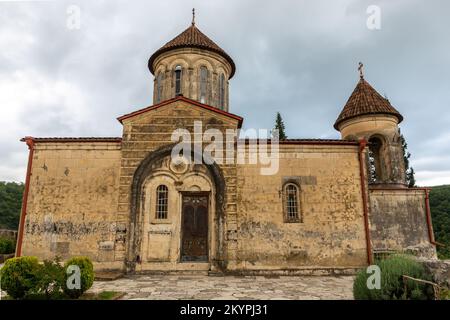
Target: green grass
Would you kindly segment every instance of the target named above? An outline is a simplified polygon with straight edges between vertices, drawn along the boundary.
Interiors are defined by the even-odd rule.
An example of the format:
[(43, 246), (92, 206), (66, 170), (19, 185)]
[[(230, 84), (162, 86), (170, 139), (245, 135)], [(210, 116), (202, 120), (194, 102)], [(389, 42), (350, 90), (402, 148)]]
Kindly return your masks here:
[(94, 293), (86, 293), (82, 295), (79, 299), (82, 300), (114, 300), (123, 295), (121, 292), (111, 291), (103, 291), (96, 294)]

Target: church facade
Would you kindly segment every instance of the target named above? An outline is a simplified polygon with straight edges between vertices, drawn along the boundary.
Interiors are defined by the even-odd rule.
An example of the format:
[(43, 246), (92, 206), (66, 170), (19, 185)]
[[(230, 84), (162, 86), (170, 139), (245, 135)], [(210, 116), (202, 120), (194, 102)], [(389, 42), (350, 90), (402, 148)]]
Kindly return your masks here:
[[(405, 180), (405, 169), (398, 125), (403, 119), (402, 115), (362, 77), (333, 126), (341, 133), (341, 139), (332, 140), (314, 139), (234, 139), (219, 142), (219, 151), (241, 148), (240, 152), (219, 152), (207, 157), (205, 144), (189, 153), (201, 161), (173, 161), (173, 133), (179, 130), (203, 137), (210, 128), (219, 133), (239, 132), (244, 119), (230, 112), (228, 83), (235, 73), (236, 65), (228, 54), (199, 30), (194, 22), (187, 29), (154, 53), (147, 64), (154, 77), (153, 105), (118, 117), (123, 129), (123, 137), (55, 138), (26, 137), (22, 139), (29, 146), (29, 158), (16, 255), (35, 255), (42, 259), (83, 255), (92, 259), (97, 270), (117, 270), (129, 272), (160, 271), (197, 271), (251, 273), (269, 273), (346, 272), (372, 264), (376, 253), (410, 250), (421, 256), (435, 257), (435, 246), (428, 202), (428, 190), (424, 188), (407, 188)], [(278, 168), (269, 174), (261, 174), (267, 165), (251, 159), (257, 149), (264, 147), (276, 152)]]

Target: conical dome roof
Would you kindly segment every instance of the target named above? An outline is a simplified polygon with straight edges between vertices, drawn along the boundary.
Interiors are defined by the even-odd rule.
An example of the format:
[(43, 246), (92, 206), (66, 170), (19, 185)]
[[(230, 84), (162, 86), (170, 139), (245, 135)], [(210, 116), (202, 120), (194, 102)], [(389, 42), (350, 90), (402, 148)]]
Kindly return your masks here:
[(150, 58), (148, 64), (149, 69), (152, 74), (154, 74), (153, 63), (158, 56), (163, 53), (172, 50), (180, 48), (195, 48), (212, 51), (220, 55), (226, 59), (230, 64), (232, 69), (231, 71), (230, 78), (232, 78), (235, 72), (235, 66), (234, 62), (230, 56), (222, 49), (208, 37), (197, 28), (193, 22), (190, 27), (189, 27), (175, 38), (168, 42), (162, 47), (155, 52)]
[(348, 119), (363, 115), (376, 114), (387, 114), (397, 116), (399, 123), (403, 120), (403, 116), (390, 104), (389, 100), (380, 95), (362, 76), (353, 92), (349, 98), (342, 111), (334, 124), (334, 127), (337, 131), (339, 124)]

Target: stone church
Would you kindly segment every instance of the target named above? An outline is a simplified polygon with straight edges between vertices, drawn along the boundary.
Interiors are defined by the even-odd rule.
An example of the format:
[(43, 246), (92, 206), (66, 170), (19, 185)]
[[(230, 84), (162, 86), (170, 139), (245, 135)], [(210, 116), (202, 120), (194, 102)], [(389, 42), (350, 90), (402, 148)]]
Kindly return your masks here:
[[(82, 255), (92, 259), (97, 270), (116, 270), (124, 272), (163, 272), (192, 271), (246, 274), (278, 273), (283, 274), (345, 273), (372, 264), (377, 254), (408, 250), (423, 256), (434, 257), (436, 253), (428, 200), (428, 188), (407, 188), (405, 181), (405, 169), (398, 125), (404, 117), (365, 80), (362, 72), (356, 87), (340, 113), (337, 105), (335, 127), (342, 139), (285, 139), (278, 142), (278, 170), (272, 174), (261, 174), (262, 163), (224, 161), (203, 157), (200, 163), (172, 161), (173, 132), (180, 128), (193, 132), (195, 122), (202, 124), (203, 129), (240, 130), (244, 118), (230, 112), (229, 83), (236, 71), (236, 64), (227, 53), (197, 28), (194, 21), (187, 29), (152, 54), (147, 65), (154, 78), (153, 105), (129, 113), (116, 118), (123, 129), (122, 137), (26, 137), (22, 139), (30, 148), (16, 255), (32, 255), (44, 259)], [(260, 139), (235, 138), (231, 145), (241, 145), (248, 159), (252, 148), (275, 141)]]

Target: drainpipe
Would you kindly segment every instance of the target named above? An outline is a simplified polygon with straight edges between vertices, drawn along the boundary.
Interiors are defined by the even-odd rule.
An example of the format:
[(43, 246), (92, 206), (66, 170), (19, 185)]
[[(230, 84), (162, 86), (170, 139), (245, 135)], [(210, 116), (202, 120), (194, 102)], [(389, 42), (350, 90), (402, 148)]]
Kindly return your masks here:
[(20, 257), (22, 252), (22, 247), (25, 219), (27, 211), (28, 194), (29, 192), (30, 181), (34, 151), (34, 141), (32, 137), (26, 137), (20, 140), (26, 142), (29, 149), (29, 153), (27, 170), (26, 177), (25, 185), (22, 202), (22, 207), (19, 226), (17, 242), (16, 249), (16, 257)]
[(365, 167), (364, 165), (365, 161), (364, 156), (364, 152), (367, 142), (364, 138), (359, 141), (359, 150), (358, 154), (359, 158), (360, 174), (360, 179), (362, 198), (363, 202), (364, 224), (366, 237), (366, 241), (367, 261), (369, 265), (372, 265), (373, 261), (369, 224), (368, 213), (368, 202), (366, 186), (366, 182)]

